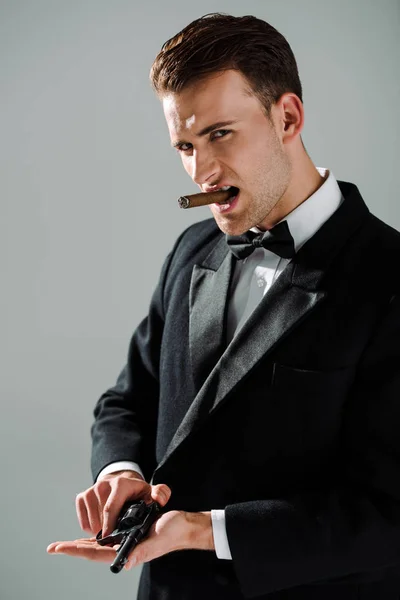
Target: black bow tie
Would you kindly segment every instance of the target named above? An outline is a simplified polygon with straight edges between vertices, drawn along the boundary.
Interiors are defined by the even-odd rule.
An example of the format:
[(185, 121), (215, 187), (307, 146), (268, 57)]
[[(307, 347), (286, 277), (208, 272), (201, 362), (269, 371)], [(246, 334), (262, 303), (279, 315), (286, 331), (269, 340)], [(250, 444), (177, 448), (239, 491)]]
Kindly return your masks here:
[(269, 250), (282, 258), (292, 258), (295, 254), (294, 241), (286, 221), (282, 221), (271, 229), (263, 233), (257, 233), (250, 231), (238, 236), (226, 235), (226, 240), (233, 254), (239, 259), (243, 259), (250, 255), (256, 248), (262, 247)]

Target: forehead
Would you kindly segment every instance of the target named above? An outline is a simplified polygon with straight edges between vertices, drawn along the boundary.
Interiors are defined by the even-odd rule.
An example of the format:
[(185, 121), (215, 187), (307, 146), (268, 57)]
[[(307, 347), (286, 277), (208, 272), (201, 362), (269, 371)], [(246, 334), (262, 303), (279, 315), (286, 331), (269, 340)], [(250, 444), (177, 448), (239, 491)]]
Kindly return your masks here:
[(228, 120), (241, 120), (245, 114), (249, 116), (249, 111), (261, 111), (261, 106), (255, 96), (249, 93), (249, 84), (242, 74), (237, 71), (230, 70), (222, 73), (214, 74), (193, 83), (180, 92), (167, 94), (162, 98), (164, 112), (171, 137), (182, 135), (186, 132), (197, 131), (213, 122)]

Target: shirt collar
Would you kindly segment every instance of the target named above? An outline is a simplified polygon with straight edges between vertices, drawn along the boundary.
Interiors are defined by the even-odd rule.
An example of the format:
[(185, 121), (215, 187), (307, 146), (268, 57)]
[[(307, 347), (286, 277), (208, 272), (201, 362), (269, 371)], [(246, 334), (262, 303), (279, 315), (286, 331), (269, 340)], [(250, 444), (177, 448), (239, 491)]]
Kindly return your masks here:
[[(331, 171), (325, 168), (316, 167), (318, 171), (325, 179), (324, 183), (308, 198), (282, 219), (287, 221), (288, 226), (294, 240), (296, 253), (318, 230), (338, 208), (344, 199), (336, 179)], [(250, 230), (258, 233), (262, 231), (255, 226)]]

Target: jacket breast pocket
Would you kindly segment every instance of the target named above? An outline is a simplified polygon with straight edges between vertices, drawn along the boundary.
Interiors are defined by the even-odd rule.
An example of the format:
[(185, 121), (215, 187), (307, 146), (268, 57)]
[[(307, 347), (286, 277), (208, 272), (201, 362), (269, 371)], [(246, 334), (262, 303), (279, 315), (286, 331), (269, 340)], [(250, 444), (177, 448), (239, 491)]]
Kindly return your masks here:
[(288, 400), (295, 398), (320, 402), (332, 401), (335, 404), (344, 400), (354, 379), (355, 369), (353, 366), (340, 368), (332, 370), (310, 370), (300, 369), (283, 365), (278, 363), (274, 363), (272, 374), (272, 388), (275, 393), (274, 395)]

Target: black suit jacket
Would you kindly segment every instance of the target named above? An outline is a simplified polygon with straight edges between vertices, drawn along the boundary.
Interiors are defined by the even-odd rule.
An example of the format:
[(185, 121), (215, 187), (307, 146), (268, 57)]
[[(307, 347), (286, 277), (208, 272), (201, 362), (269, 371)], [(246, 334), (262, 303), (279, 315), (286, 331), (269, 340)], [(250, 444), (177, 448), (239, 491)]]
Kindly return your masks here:
[(174, 552), (143, 566), (139, 596), (140, 600), (217, 599), (385, 599), (400, 598), (400, 336), (399, 284), (400, 234), (371, 214), (354, 184), (339, 182), (345, 201), (314, 236), (296, 254), (231, 343), (225, 343), (226, 308), (234, 260), (213, 218), (193, 225), (182, 234), (166, 260), (148, 314), (132, 336), (127, 363), (116, 384), (99, 399), (94, 412), (92, 466), (94, 481), (101, 469), (113, 461), (132, 460), (140, 464), (148, 481), (168, 483), (173, 492), (167, 508), (197, 511), (225, 508), (227, 533), (233, 561), (218, 560), (214, 552), (190, 551)]

